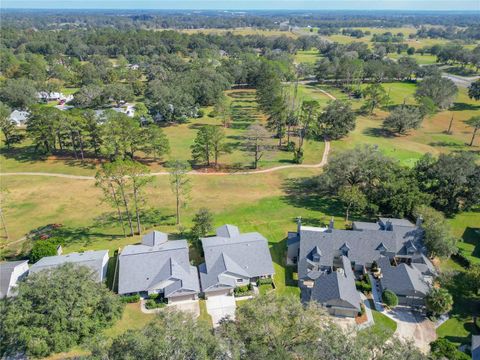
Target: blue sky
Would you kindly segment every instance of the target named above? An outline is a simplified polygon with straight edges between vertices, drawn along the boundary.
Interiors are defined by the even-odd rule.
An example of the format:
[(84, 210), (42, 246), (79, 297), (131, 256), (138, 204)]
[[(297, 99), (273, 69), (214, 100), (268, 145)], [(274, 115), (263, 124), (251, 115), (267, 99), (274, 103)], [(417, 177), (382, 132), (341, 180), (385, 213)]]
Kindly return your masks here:
[(267, 9), (303, 9), (328, 10), (341, 9), (364, 10), (394, 10), (398, 9), (407, 10), (468, 10), (480, 12), (480, 0), (355, 0), (240, 0), (99, 0), (0, 0), (1, 8), (89, 8), (130, 9), (240, 9), (244, 10)]

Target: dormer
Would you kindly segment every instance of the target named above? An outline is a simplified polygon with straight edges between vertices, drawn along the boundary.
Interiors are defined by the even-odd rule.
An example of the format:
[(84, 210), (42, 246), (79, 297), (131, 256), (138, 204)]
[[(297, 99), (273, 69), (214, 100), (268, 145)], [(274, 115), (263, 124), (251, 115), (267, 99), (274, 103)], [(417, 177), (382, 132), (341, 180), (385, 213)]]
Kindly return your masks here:
[(405, 245), (407, 254), (413, 254), (417, 252), (417, 248), (416, 247), (410, 239)]
[(342, 255), (343, 255), (348, 257), (348, 253), (351, 248), (350, 247), (347, 243), (344, 243), (339, 249)]
[(319, 246), (315, 246), (315, 247), (312, 251), (311, 255), (313, 263), (314, 262), (320, 262), (321, 256), (321, 250), (317, 247)]
[(377, 246), (376, 250), (380, 252), (381, 253), (386, 252), (388, 250), (383, 242), (382, 242)]

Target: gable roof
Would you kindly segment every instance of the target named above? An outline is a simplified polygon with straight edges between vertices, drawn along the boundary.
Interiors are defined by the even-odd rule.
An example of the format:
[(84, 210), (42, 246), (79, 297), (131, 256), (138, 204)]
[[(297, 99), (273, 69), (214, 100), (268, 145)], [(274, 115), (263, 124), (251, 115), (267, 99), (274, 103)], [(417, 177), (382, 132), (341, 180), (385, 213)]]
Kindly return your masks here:
[(404, 263), (399, 264), (396, 266), (392, 266), (389, 259), (383, 256), (378, 262), (382, 275), (381, 282), (383, 289), (389, 289), (398, 295), (409, 296), (417, 296), (424, 297), (428, 292), (430, 288), (429, 284), (425, 280), (421, 272), (417, 269)]
[(33, 264), (30, 268), (30, 273), (36, 273), (43, 270), (53, 269), (66, 263), (72, 263), (76, 265), (88, 267), (94, 271), (97, 281), (103, 281), (103, 271), (104, 261), (108, 259), (108, 250), (100, 250), (98, 251), (89, 251), (78, 253), (76, 252), (64, 255), (53, 256), (41, 258), (37, 263)]
[[(250, 278), (254, 277), (274, 274), (273, 266), (267, 240), (260, 234), (256, 232), (241, 234), (238, 231), (238, 235), (231, 237), (225, 237), (217, 236), (201, 239), (204, 252), (205, 262), (199, 267), (202, 290), (211, 290), (214, 288), (234, 287), (236, 285), (221, 275), (230, 274), (239, 277)], [(229, 234), (235, 234), (235, 230)], [(227, 229), (224, 225), (223, 229)]]
[(316, 301), (322, 304), (340, 305), (344, 307), (350, 307), (360, 311), (360, 307), (361, 299), (355, 285), (355, 279), (350, 262), (346, 256), (341, 256), (342, 268), (329, 273), (325, 273), (317, 278), (314, 283), (311, 293), (311, 300)]
[(187, 294), (193, 294), (199, 292), (199, 286), (197, 269), (190, 265), (188, 245), (187, 240), (176, 240), (174, 241), (165, 241), (155, 246), (139, 245), (129, 245), (124, 248), (119, 257), (119, 279), (118, 290), (119, 294), (135, 293), (137, 292), (163, 290), (165, 297), (172, 297)]
[(25, 123), (27, 121), (30, 114), (28, 111), (16, 110), (15, 110), (11, 112), (9, 116), (9, 119), (17, 125), (21, 125)]
[(409, 255), (407, 248), (410, 241), (418, 250), (423, 246), (421, 241), (422, 235), (421, 230), (415, 227), (395, 226), (392, 231), (382, 230), (342, 230), (308, 227), (302, 226), (300, 230), (300, 249), (298, 265), (298, 274), (300, 279), (305, 278), (308, 272), (308, 257), (314, 248), (318, 248), (321, 253), (320, 261), (318, 265), (321, 268), (332, 268), (334, 256), (347, 255), (350, 260), (358, 265), (365, 265), (379, 259), (385, 251), (398, 255)]
[(228, 224), (226, 224), (216, 229), (216, 234), (218, 237), (222, 237), (231, 238), (239, 236), (240, 234), (239, 228), (236, 226)]
[(154, 246), (159, 245), (168, 241), (168, 234), (158, 231), (155, 230), (150, 232), (142, 237), (142, 244), (148, 246)]
[(21, 260), (19, 261), (10, 261), (0, 262), (0, 299), (6, 297), (9, 293), (11, 286), (10, 286), (12, 275), (16, 267), (29, 262), (26, 260)]

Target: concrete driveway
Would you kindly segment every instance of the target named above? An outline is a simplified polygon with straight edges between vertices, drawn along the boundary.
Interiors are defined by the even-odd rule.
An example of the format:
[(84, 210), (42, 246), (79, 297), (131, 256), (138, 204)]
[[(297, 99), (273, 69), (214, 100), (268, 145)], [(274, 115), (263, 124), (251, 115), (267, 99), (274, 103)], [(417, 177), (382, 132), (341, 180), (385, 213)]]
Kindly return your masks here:
[(184, 300), (186, 301), (181, 301), (171, 304), (168, 305), (169, 308), (172, 308), (176, 310), (185, 312), (190, 313), (196, 318), (200, 315), (200, 311), (199, 302), (198, 300)]
[(433, 323), (418, 311), (414, 311), (407, 307), (399, 307), (385, 312), (383, 313), (397, 322), (397, 329), (395, 334), (404, 339), (412, 341), (422, 352), (427, 353), (429, 350), (429, 343), (436, 339), (436, 335), (434, 323)]
[(214, 328), (218, 326), (220, 320), (227, 317), (231, 319), (235, 319), (235, 314), (236, 306), (235, 297), (228, 295), (212, 295), (207, 298), (206, 303), (207, 312), (211, 315)]

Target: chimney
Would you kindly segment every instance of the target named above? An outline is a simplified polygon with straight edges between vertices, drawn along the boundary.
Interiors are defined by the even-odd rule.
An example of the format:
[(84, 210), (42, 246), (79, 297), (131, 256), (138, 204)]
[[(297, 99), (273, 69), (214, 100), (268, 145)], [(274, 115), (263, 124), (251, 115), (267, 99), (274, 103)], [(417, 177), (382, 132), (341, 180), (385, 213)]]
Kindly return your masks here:
[(332, 217), (329, 223), (328, 230), (329, 228), (329, 232), (330, 231), (334, 229), (334, 218)]
[(389, 220), (387, 220), (385, 226), (385, 230), (388, 231), (392, 231), (393, 229), (392, 222)]
[(421, 227), (422, 223), (423, 223), (423, 219), (422, 215), (419, 215), (416, 220), (416, 225), (417, 227)]
[(296, 219), (297, 225), (297, 234), (299, 235), (301, 231), (302, 221), (301, 215), (300, 217), (299, 215)]

